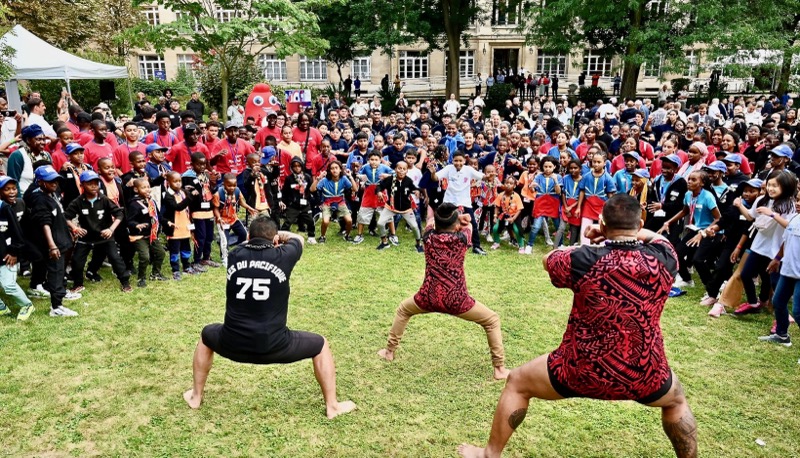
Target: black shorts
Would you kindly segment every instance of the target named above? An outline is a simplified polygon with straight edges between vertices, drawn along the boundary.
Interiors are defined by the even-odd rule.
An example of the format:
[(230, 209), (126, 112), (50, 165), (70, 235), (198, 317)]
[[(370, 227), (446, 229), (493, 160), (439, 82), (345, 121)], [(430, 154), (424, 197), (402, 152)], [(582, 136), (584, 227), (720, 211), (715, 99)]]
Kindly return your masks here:
[[(561, 396), (565, 398), (585, 398), (607, 400), (602, 393), (582, 393), (574, 389), (559, 381), (550, 369), (549, 363), (547, 366), (549, 380), (555, 391)], [(672, 386), (673, 382), (672, 371), (670, 371), (668, 377), (660, 387), (650, 394), (640, 399), (629, 399), (637, 402), (641, 404), (649, 404), (658, 400), (668, 393)]]
[(239, 363), (260, 364), (285, 364), (315, 357), (321, 352), (324, 344), (324, 338), (317, 334), (301, 331), (289, 331), (289, 341), (285, 347), (263, 354), (243, 352), (221, 348), (220, 339), (223, 324), (211, 324), (204, 327), (201, 333), (202, 342), (216, 353), (225, 358)]

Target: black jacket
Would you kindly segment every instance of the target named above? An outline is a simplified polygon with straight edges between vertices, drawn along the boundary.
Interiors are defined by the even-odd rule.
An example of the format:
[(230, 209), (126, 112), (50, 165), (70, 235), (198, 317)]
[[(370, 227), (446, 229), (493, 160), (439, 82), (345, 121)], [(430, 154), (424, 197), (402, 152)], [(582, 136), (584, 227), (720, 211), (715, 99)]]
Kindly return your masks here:
[(185, 193), (185, 198), (179, 203), (178, 203), (174, 192), (169, 188), (164, 194), (161, 201), (161, 223), (162, 229), (165, 235), (170, 236), (174, 235), (174, 227), (169, 226), (168, 222), (174, 223), (176, 212), (181, 211), (187, 208), (193, 200), (190, 193)]
[(49, 247), (44, 235), (43, 226), (48, 225), (51, 230), (53, 240), (57, 248), (63, 252), (72, 247), (71, 231), (69, 230), (61, 203), (55, 194), (49, 195), (38, 188), (26, 192), (24, 199), (29, 211), (23, 219), (22, 227), (30, 244), (31, 251), (30, 260), (35, 261), (45, 258), (49, 255)]
[[(140, 196), (136, 195), (127, 203), (126, 219), (126, 223), (130, 236), (140, 236), (149, 237), (154, 221), (150, 218), (148, 203), (145, 199)], [(141, 229), (136, 228), (140, 224), (147, 224), (147, 228)], [(157, 213), (156, 215), (157, 219), (159, 216)]]
[(110, 228), (114, 220), (120, 220), (120, 225), (124, 226), (124, 210), (113, 202), (107, 197), (103, 195), (98, 195), (94, 202), (90, 202), (84, 195), (72, 201), (67, 207), (64, 213), (67, 220), (72, 220), (77, 216), (80, 227), (86, 230), (87, 234), (79, 239), (79, 241), (92, 244), (97, 243), (105, 243), (113, 240), (113, 238), (105, 239), (100, 235), (101, 231)]
[(25, 239), (23, 236), (21, 225), (19, 223), (14, 207), (0, 200), (0, 266), (5, 264), (4, 259), (7, 253), (18, 258), (23, 253), (26, 247)]
[[(307, 173), (302, 173), (302, 186), (300, 180), (293, 174), (289, 175), (284, 181), (284, 184), (281, 192), (282, 196), (282, 202), (288, 207), (299, 209), (304, 208), (309, 206), (311, 202), (311, 195), (310, 188), (312, 181), (311, 176)], [(305, 199), (305, 205), (301, 205), (300, 200)]]

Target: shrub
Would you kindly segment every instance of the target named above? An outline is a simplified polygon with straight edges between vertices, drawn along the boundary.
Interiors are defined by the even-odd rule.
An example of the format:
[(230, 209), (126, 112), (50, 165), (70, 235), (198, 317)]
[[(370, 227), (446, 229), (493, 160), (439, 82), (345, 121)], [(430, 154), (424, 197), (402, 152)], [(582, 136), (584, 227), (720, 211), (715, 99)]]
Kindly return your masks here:
[[(243, 60), (234, 66), (228, 80), (228, 101), (230, 102), (234, 96), (239, 96), (242, 100), (246, 99), (253, 85), (263, 79), (263, 74), (253, 60)], [(222, 86), (220, 76), (220, 67), (218, 63), (211, 63), (203, 66), (198, 69), (198, 81), (205, 102), (209, 108), (221, 111), (227, 108), (222, 106)]]
[(600, 99), (605, 100), (606, 96), (605, 91), (601, 87), (588, 85), (590, 86), (581, 86), (578, 92), (578, 100), (583, 102), (589, 106), (593, 106), (596, 101)]
[(505, 101), (513, 97), (514, 89), (513, 85), (505, 83), (495, 83), (488, 91), (485, 101), (486, 105), (486, 110), (501, 109), (505, 106)]

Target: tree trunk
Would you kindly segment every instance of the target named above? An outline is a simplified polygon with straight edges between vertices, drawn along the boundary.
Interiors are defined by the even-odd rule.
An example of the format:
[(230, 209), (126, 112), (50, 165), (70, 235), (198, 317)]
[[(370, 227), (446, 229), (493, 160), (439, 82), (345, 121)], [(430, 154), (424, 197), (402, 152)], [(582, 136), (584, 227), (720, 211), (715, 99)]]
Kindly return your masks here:
[(623, 68), (621, 89), (620, 90), (620, 97), (623, 99), (628, 98), (635, 99), (637, 90), (638, 77), (639, 75), (641, 66), (626, 61)]
[(448, 61), (446, 77), (445, 99), (449, 98), (450, 94), (455, 94), (458, 100), (460, 97), (460, 74), (459, 70), (460, 50), (460, 43), (461, 32), (453, 22), (450, 17), (451, 11), (451, 0), (442, 0), (442, 7), (444, 14), (444, 26), (447, 39), (448, 49)]
[(336, 63), (337, 71), (337, 73), (339, 77), (339, 85), (340, 89), (343, 82), (343, 79), (341, 71), (341, 65), (340, 63)]
[(226, 66), (221, 63), (220, 68), (220, 78), (222, 94), (221, 95), (221, 102), (222, 106), (221, 108), (223, 123), (228, 121), (227, 113), (228, 101), (228, 90), (229, 72)]
[(788, 89), (791, 76), (792, 53), (784, 51), (783, 62), (780, 71), (775, 92), (780, 95), (784, 94)]

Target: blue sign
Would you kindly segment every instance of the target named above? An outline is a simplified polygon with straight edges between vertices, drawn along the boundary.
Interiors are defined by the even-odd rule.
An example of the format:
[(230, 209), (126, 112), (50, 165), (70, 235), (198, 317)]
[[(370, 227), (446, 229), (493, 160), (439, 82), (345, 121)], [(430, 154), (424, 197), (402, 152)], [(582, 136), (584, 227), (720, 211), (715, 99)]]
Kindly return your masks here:
[(154, 70), (153, 74), (154, 76), (154, 78), (159, 79), (165, 81), (166, 79), (166, 74), (165, 70)]

